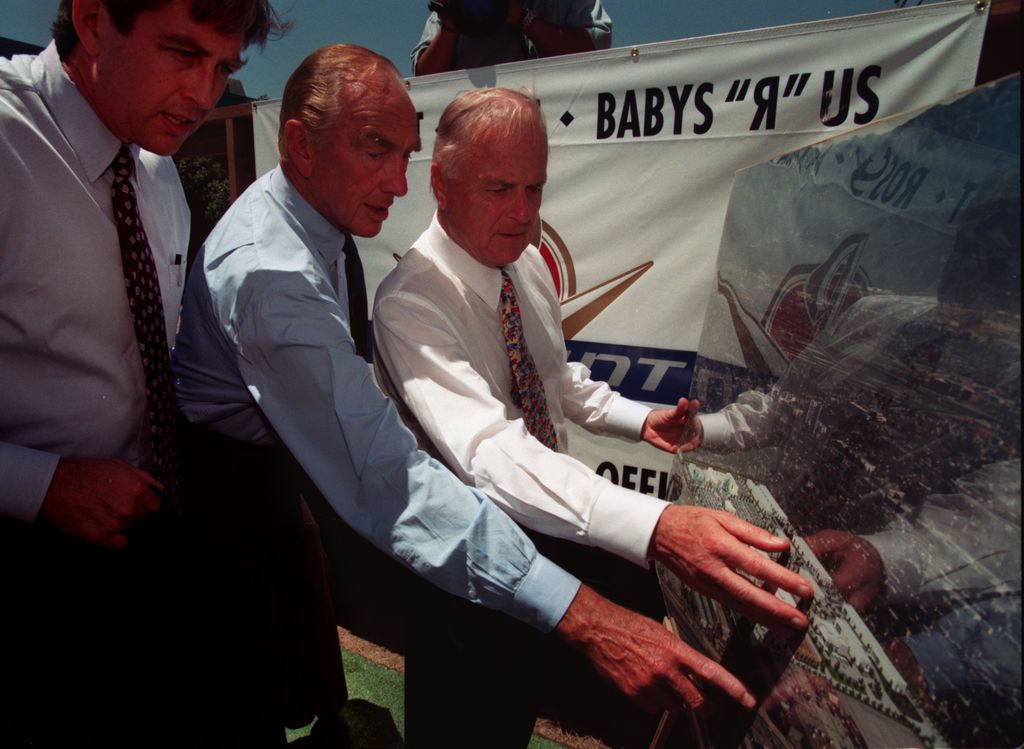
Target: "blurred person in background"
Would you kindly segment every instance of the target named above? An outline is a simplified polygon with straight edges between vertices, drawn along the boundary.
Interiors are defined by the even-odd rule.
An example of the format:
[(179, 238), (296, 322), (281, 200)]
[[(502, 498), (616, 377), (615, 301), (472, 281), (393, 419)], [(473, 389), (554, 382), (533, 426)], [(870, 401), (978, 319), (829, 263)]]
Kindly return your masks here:
[(435, 0), (428, 5), (431, 11), (420, 40), (411, 53), (413, 74), (421, 75), (493, 65), (509, 62), (605, 49), (611, 47), (612, 21), (598, 0)]

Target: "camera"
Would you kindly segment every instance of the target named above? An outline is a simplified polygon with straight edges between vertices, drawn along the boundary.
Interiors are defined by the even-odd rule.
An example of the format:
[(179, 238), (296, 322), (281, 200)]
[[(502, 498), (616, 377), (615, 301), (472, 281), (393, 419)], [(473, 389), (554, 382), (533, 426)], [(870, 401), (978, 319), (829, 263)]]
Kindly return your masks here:
[(450, 21), (459, 33), (474, 37), (486, 37), (496, 32), (504, 24), (508, 11), (508, 0), (432, 0), (428, 5), (429, 10), (436, 12), (441, 19)]

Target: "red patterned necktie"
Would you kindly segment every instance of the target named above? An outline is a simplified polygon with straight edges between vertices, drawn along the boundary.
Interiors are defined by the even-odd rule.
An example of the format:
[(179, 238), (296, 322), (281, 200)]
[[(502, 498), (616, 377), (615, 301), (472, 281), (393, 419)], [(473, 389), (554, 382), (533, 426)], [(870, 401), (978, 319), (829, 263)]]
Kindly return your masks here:
[(513, 402), (521, 410), (527, 430), (550, 449), (557, 450), (558, 442), (549, 414), (543, 384), (529, 353), (523, 333), (519, 304), (509, 275), (503, 269), (500, 302), (501, 321), (511, 368)]
[(127, 145), (123, 144), (111, 166), (114, 177), (112, 185), (112, 202), (120, 246), (124, 278), (135, 334), (144, 372), (154, 477), (164, 485), (164, 497), (174, 506), (180, 495), (179, 459), (175, 421), (175, 404), (163, 306), (158, 275), (148, 240), (140, 218), (133, 185), (130, 178), (135, 165)]

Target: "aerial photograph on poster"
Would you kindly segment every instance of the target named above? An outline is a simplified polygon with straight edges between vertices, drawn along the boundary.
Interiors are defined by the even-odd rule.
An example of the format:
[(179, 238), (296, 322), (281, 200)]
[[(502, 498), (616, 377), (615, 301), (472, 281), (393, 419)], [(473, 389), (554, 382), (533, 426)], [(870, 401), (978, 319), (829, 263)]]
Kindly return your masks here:
[(814, 583), (816, 596), (804, 606), (812, 623), (805, 637), (787, 641), (681, 586), (668, 570), (658, 569), (667, 608), (678, 631), (730, 666), (760, 693), (761, 705), (751, 717), (711, 721), (698, 732), (707, 746), (1012, 746), (1021, 742), (1020, 179), (1019, 76), (1012, 76), (925, 108), (881, 121), (744, 170), (736, 175), (718, 258), (716, 286), (705, 318), (691, 396), (701, 401), (702, 446), (676, 456), (670, 490), (672, 500), (729, 511), (791, 540), (782, 561)]

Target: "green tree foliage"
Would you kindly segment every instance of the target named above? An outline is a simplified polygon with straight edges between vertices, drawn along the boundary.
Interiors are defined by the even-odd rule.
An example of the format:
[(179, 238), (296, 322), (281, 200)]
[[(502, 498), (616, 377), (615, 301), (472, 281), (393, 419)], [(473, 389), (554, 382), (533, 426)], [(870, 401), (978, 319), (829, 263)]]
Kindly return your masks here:
[(176, 160), (177, 169), (190, 207), (195, 211), (200, 208), (207, 217), (213, 220), (219, 219), (229, 206), (229, 189), (226, 169), (218, 160), (207, 157), (185, 157)]

